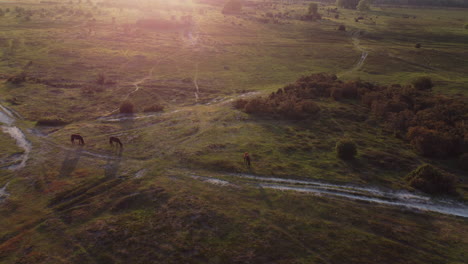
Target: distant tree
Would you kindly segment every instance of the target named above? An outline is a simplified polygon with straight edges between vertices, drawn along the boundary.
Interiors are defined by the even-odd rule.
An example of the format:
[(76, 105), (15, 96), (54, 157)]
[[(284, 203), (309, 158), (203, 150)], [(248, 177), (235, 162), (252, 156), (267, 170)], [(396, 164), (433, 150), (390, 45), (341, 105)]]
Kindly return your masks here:
[(359, 2), (359, 0), (337, 0), (336, 3), (337, 6), (342, 8), (351, 9), (356, 9)]
[(357, 9), (360, 11), (369, 11), (370, 9), (370, 5), (371, 5), (373, 1), (371, 0), (360, 0), (357, 6)]
[(240, 13), (242, 9), (242, 2), (239, 0), (229, 0), (224, 6), (222, 12), (223, 14), (227, 14)]
[(318, 10), (318, 6), (317, 3), (310, 3), (308, 9), (308, 13), (312, 15), (316, 15)]

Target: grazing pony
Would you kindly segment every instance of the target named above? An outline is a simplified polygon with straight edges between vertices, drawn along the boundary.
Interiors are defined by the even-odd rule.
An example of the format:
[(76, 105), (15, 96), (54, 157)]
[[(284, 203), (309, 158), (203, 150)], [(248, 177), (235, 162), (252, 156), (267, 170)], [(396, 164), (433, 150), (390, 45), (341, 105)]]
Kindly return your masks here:
[(83, 137), (81, 135), (77, 134), (72, 134), (71, 137), (71, 141), (73, 145), (74, 143), (74, 141), (77, 140), (79, 141), (79, 145), (83, 145), (85, 144), (84, 141)]
[(119, 138), (115, 137), (110, 137), (109, 142), (112, 147), (114, 142), (120, 146), (120, 148), (123, 148), (123, 144), (121, 142)]
[(244, 160), (244, 163), (249, 167), (251, 166), (251, 162), (250, 157), (248, 152), (245, 152), (243, 156)]

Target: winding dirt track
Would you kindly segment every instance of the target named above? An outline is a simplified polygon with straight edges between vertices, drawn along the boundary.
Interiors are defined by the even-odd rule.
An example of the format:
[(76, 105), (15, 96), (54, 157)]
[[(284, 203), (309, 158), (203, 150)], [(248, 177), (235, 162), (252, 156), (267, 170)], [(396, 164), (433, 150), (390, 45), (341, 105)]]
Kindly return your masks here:
[[(299, 180), (283, 178), (269, 177), (262, 177), (246, 174), (229, 174), (225, 176), (231, 177), (249, 185), (259, 188), (273, 189), (283, 191), (291, 191), (333, 197), (339, 199), (343, 199), (374, 203), (375, 204), (406, 209), (414, 211), (429, 212), (434, 212), (446, 215), (468, 218), (468, 206), (459, 202), (447, 199), (437, 199), (421, 194), (404, 191), (400, 191), (388, 190), (376, 187), (367, 187), (344, 184), (327, 183), (319, 181), (307, 180)], [(231, 182), (224, 179), (195, 175), (191, 175), (192, 178), (216, 185), (225, 186), (236, 186), (236, 181)]]

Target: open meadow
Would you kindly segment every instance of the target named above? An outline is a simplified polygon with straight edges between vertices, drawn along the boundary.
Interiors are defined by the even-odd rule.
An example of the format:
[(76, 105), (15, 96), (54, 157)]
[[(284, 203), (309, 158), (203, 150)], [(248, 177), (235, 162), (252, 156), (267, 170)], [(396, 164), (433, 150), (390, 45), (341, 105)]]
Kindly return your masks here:
[[(241, 13), (223, 13), (224, 0), (88, 1), (0, 1), (0, 207), (0, 209), (0, 263), (357, 263), (465, 263), (468, 249), (468, 100), (468, 9), (373, 6), (368, 12), (338, 8), (332, 2), (316, 2), (321, 19), (307, 19), (309, 1), (244, 1)], [(431, 175), (436, 187), (406, 176), (424, 163), (438, 169)], [(358, 152), (350, 159), (337, 155), (338, 142), (352, 141)], [(82, 135), (85, 145), (69, 142), (72, 134)], [(119, 137), (124, 147), (109, 145), (109, 137)], [(416, 79), (431, 80), (431, 87), (419, 88)], [(247, 167), (242, 157), (249, 151), (252, 165)]]

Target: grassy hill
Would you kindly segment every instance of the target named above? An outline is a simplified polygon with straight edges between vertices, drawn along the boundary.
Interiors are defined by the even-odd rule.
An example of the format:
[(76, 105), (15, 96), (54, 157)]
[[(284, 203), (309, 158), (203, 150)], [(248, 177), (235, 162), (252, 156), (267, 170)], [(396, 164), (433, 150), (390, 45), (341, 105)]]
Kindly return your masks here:
[[(405, 137), (399, 137), (358, 98), (336, 98), (336, 94), (307, 98), (319, 110), (303, 119), (249, 113), (235, 107), (238, 101), (266, 97), (303, 76), (324, 72), (338, 75), (339, 81), (385, 87), (398, 83), (404, 87), (420, 76), (429, 76), (435, 85), (431, 93), (466, 103), (466, 68), (466, 9), (421, 9), (377, 7), (366, 13), (350, 10), (326, 11), (334, 6), (320, 5), (321, 21), (303, 20), (309, 1), (287, 4), (253, 1), (243, 6), (243, 14), (223, 16), (218, 1), (182, 1), (129, 4), (123, 1), (96, 3), (61, 3), (25, 1), (0, 3), (4, 15), (0, 17), (0, 103), (15, 112), (13, 124), (1, 125), (18, 127), (33, 149), (27, 151), (6, 133), (0, 135), (0, 263), (463, 263), (468, 249), (466, 207), (468, 196), (467, 174), (457, 157), (433, 158), (420, 156)], [(426, 162), (458, 178), (455, 195), (436, 197), (423, 194), (408, 185), (404, 176)], [(337, 158), (335, 144), (345, 137), (357, 143), (357, 158), (348, 161)], [(85, 146), (71, 145), (69, 135), (79, 133), (85, 138)], [(118, 114), (123, 101), (134, 105), (134, 114)], [(109, 146), (109, 136), (120, 137), (124, 149)], [(9, 167), (19, 156), (28, 158), (24, 168)], [(243, 152), (251, 153), (252, 167), (245, 166), (242, 159)], [(55, 126), (37, 125), (44, 120), (61, 121)], [(149, 111), (154, 106), (163, 107), (164, 111)], [(337, 30), (343, 24), (347, 30)]]

